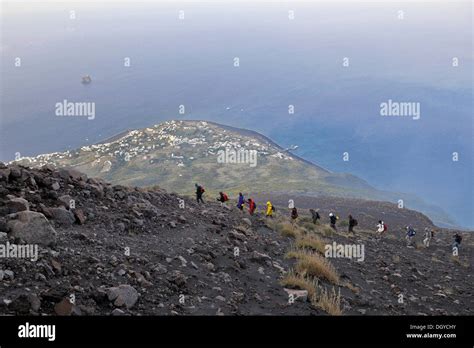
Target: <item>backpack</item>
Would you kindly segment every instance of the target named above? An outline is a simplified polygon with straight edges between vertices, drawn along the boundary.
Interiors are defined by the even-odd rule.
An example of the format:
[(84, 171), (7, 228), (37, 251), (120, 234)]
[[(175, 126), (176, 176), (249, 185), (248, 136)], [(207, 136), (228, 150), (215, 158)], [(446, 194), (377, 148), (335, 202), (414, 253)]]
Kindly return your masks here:
[(272, 211), (275, 212), (276, 210), (274, 206), (272, 204)]
[(353, 225), (353, 226), (357, 226), (358, 225), (358, 221), (355, 219), (354, 218)]
[(228, 201), (229, 199), (227, 195), (228, 194), (223, 193), (223, 199), (224, 201)]
[(388, 226), (384, 223), (383, 227), (383, 231), (386, 232), (388, 230)]

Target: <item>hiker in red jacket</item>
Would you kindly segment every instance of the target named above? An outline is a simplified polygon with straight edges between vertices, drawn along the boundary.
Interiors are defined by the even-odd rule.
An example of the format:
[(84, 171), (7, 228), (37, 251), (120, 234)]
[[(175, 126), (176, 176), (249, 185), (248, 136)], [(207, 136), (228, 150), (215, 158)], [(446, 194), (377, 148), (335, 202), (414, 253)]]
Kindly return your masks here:
[(223, 192), (219, 192), (219, 197), (217, 199), (221, 204), (222, 206), (226, 201), (230, 200), (229, 199), (226, 193)]
[(249, 206), (248, 210), (250, 215), (253, 215), (256, 208), (256, 205), (253, 199), (249, 198), (247, 202)]

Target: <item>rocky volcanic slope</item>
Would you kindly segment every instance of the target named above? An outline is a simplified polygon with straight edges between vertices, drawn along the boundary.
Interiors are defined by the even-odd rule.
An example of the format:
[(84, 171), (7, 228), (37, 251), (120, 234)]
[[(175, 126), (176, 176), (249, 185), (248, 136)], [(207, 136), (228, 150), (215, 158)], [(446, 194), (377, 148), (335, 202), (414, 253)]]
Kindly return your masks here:
[[(213, 201), (215, 197), (204, 197), (209, 203), (200, 206), (191, 199), (167, 193), (163, 190), (113, 186), (99, 179), (93, 179), (73, 170), (58, 169), (48, 166), (41, 169), (30, 169), (14, 165), (0, 167), (0, 244), (13, 243), (40, 244), (38, 261), (13, 258), (0, 259), (0, 314), (85, 315), (240, 315), (314, 315), (327, 314), (301, 298), (292, 304), (288, 304), (288, 294), (280, 283), (283, 276), (294, 267), (294, 261), (284, 256), (293, 246), (293, 240), (269, 228), (260, 214), (252, 218), (232, 207), (222, 207)], [(460, 259), (454, 260), (450, 254), (451, 233), (439, 232), (430, 249), (405, 247), (401, 233), (393, 233), (379, 241), (370, 232), (358, 231), (355, 236), (346, 236), (344, 232), (329, 233), (323, 224), (313, 231), (328, 243), (364, 244), (366, 253), (364, 263), (346, 259), (330, 259), (340, 276), (341, 307), (344, 314), (417, 314), (421, 315), (472, 314), (472, 241), (469, 234), (465, 233)], [(321, 285), (330, 289), (335, 285), (321, 280)], [(398, 304), (399, 294), (404, 294), (404, 304)], [(286, 214), (285, 209), (277, 208), (278, 214)], [(300, 223), (302, 227), (306, 224), (304, 217)]]
[[(184, 208), (180, 208), (179, 197), (159, 189), (149, 190), (111, 185), (72, 170), (58, 170), (48, 167), (39, 170), (2, 165), (0, 169), (0, 219), (1, 242), (40, 244), (38, 261), (10, 258), (0, 259), (0, 313), (22, 315), (31, 313), (68, 315), (131, 314), (151, 315), (192, 314), (226, 315), (235, 314), (322, 314), (308, 303), (299, 301), (289, 306), (288, 296), (279, 282), (282, 273), (290, 264), (283, 256), (288, 248), (289, 241), (267, 228), (257, 218), (246, 219), (239, 210), (232, 212), (216, 203), (200, 205), (184, 197)], [(67, 298), (75, 297), (74, 306)], [(69, 209), (72, 198), (75, 208)], [(237, 247), (240, 255), (234, 255)]]
[(381, 239), (376, 238), (370, 233), (357, 231), (355, 236), (347, 236), (345, 232), (329, 238), (343, 244), (363, 244), (365, 248), (365, 258), (363, 262), (341, 258), (331, 259), (343, 279), (349, 282), (358, 289), (355, 293), (346, 288), (341, 287), (344, 314), (398, 315), (473, 315), (474, 308), (473, 280), (472, 276), (473, 250), (472, 239), (469, 233), (463, 233), (464, 238), (459, 259), (451, 257), (451, 233), (439, 231), (428, 249), (422, 246), (423, 237), (419, 235), (415, 238), (417, 248), (407, 248), (403, 234), (396, 231)]

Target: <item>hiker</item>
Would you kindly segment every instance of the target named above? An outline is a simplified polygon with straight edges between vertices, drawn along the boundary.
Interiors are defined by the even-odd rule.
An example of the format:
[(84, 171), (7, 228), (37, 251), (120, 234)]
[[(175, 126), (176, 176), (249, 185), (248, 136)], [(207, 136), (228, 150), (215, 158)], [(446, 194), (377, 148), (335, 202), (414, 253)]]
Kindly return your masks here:
[(462, 241), (462, 236), (458, 233), (456, 233), (453, 237), (454, 239), (453, 248), (453, 254), (455, 251), (457, 255), (458, 252), (460, 247), (460, 245)]
[(335, 214), (331, 213), (329, 214), (330, 222), (330, 227), (334, 229), (336, 231), (337, 231), (336, 224), (336, 223), (338, 219), (338, 218)]
[(379, 220), (377, 226), (377, 231), (376, 231), (379, 236), (380, 236), (385, 232), (387, 231), (387, 225), (381, 220)]
[(349, 233), (354, 233), (353, 228), (358, 225), (358, 221), (351, 216), (353, 215), (349, 215), (348, 217), (349, 221), (348, 230)]
[(253, 199), (249, 198), (247, 203), (248, 203), (249, 206), (248, 211), (250, 215), (253, 215), (256, 208), (256, 205)]
[(433, 236), (433, 231), (427, 228), (425, 228), (425, 232), (424, 236), (423, 243), (426, 249), (427, 247), (428, 249), (431, 240)]
[(270, 217), (270, 218), (274, 217), (272, 215), (275, 209), (274, 208), (271, 202), (269, 201), (268, 200), (266, 204), (267, 208), (266, 213), (266, 217)]
[(241, 209), (239, 210), (243, 211), (243, 206), (245, 202), (245, 199), (242, 193), (239, 193), (239, 196), (237, 205), (238, 209)]
[(203, 193), (205, 192), (204, 188), (196, 183), (195, 185), (196, 189), (196, 199), (198, 203), (204, 203), (203, 199), (202, 198)]
[(314, 210), (315, 209), (310, 209), (310, 212), (312, 216), (312, 220), (313, 224), (316, 224), (317, 222), (320, 218), (319, 212)]
[(293, 223), (295, 223), (297, 218), (298, 218), (298, 213), (296, 207), (293, 207), (291, 213), (292, 224)]
[(413, 238), (416, 234), (416, 230), (412, 227), (410, 226), (406, 226), (406, 230), (407, 232), (406, 236), (407, 244), (408, 247), (412, 247), (413, 239)]
[(218, 196), (217, 201), (221, 202), (221, 206), (222, 205), (227, 201), (229, 200), (229, 199), (226, 193), (220, 192), (219, 193), (219, 198)]

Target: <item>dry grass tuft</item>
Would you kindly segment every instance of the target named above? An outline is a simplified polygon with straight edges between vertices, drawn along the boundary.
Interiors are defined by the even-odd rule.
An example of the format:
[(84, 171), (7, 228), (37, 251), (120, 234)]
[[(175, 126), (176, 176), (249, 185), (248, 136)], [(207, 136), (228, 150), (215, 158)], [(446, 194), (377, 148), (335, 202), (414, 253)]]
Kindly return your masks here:
[(465, 268), (469, 268), (469, 264), (468, 262), (464, 262), (459, 258), (461, 257), (457, 256), (452, 255), (451, 258), (452, 261), (459, 266), (461, 266)]
[(286, 255), (287, 258), (295, 258), (298, 260), (295, 267), (296, 271), (300, 274), (304, 276), (310, 276), (319, 278), (324, 279), (334, 284), (339, 284), (339, 276), (336, 270), (332, 264), (325, 258), (316, 253), (302, 250), (291, 250)]
[(275, 231), (277, 230), (277, 227), (280, 221), (276, 218), (268, 218), (264, 220), (266, 225), (266, 226)]
[(336, 231), (329, 226), (327, 225), (323, 225), (322, 228), (319, 229), (319, 233), (320, 233), (325, 236), (328, 237), (328, 236), (332, 236), (336, 234)]
[(416, 250), (423, 250), (426, 248), (422, 245), (424, 244), (416, 243), (415, 242), (414, 247)]
[(308, 298), (313, 298), (316, 294), (317, 283), (313, 280), (298, 274), (297, 274), (291, 269), (280, 282), (282, 286), (287, 288), (304, 290), (308, 291)]
[(313, 224), (312, 222), (306, 222), (302, 224), (302, 227), (309, 231), (315, 231), (317, 227), (317, 224)]
[(297, 239), (295, 243), (296, 248), (306, 249), (310, 249), (318, 252), (324, 255), (326, 242), (325, 242), (316, 236), (314, 235), (306, 235), (308, 236), (303, 236)]
[(287, 237), (296, 238), (299, 234), (299, 233), (295, 226), (288, 222), (282, 222), (277, 225), (277, 229), (282, 235)]
[(337, 294), (333, 287), (331, 292), (329, 292), (325, 289), (319, 287), (316, 295), (312, 297), (312, 302), (313, 306), (320, 308), (326, 312), (331, 315), (342, 315), (340, 289)]

